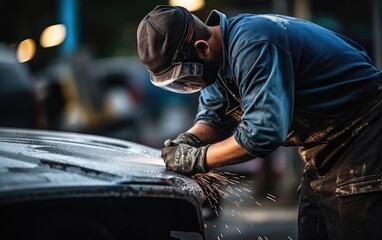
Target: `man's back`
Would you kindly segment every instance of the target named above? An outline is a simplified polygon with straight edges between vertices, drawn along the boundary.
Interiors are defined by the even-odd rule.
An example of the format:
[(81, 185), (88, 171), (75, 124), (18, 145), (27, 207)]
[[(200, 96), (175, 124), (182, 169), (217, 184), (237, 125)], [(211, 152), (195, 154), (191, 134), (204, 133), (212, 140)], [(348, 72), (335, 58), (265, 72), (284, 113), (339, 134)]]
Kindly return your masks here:
[(324, 113), (336, 113), (358, 103), (374, 92), (377, 87), (379, 79), (382, 73), (372, 65), (371, 61), (364, 49), (356, 43), (341, 35), (307, 21), (286, 16), (269, 14), (242, 14), (229, 19), (229, 24), (227, 36), (231, 41), (239, 38), (235, 37), (240, 33), (240, 45), (248, 41), (253, 42), (266, 42), (276, 45), (280, 50), (290, 54), (293, 68), (294, 79), (285, 79), (285, 81), (295, 81), (295, 107), (310, 111)]

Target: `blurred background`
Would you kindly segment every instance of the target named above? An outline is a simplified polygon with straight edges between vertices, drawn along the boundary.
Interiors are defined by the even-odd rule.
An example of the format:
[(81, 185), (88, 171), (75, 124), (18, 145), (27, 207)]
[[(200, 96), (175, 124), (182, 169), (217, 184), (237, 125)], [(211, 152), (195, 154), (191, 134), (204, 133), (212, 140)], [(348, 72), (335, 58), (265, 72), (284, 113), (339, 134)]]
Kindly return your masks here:
[[(378, 67), (382, 66), (382, 3), (378, 0), (231, 0), (157, 0), (132, 1), (112, 0), (107, 1), (95, 0), (41, 0), (37, 1), (17, 0), (8, 2), (0, 11), (1, 27), (0, 35), (0, 126), (46, 129), (86, 133), (108, 136), (140, 143), (160, 149), (165, 139), (174, 137), (192, 125), (197, 108), (198, 94), (190, 95), (181, 95), (165, 91), (151, 85), (147, 72), (136, 57), (136, 29), (141, 19), (158, 4), (183, 5), (204, 21), (211, 10), (216, 9), (224, 13), (229, 17), (242, 12), (255, 13), (279, 13), (298, 17), (312, 21), (349, 37), (361, 44), (368, 52)], [(296, 206), (297, 198), (297, 187), (301, 174), (302, 164), (294, 148), (280, 148), (268, 160), (258, 159), (223, 169), (237, 173), (257, 181), (256, 194), (265, 197), (269, 193), (278, 197), (278, 206)], [(291, 217), (295, 217), (294, 207)]]

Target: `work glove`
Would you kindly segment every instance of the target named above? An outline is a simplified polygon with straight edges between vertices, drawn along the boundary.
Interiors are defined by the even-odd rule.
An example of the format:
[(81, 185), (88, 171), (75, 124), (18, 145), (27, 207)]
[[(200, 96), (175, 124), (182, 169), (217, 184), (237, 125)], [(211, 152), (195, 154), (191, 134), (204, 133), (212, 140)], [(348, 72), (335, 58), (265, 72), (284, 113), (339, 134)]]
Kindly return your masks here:
[(187, 175), (192, 175), (198, 173), (204, 173), (209, 171), (206, 165), (206, 155), (209, 145), (200, 147), (195, 147), (185, 144), (179, 144), (174, 146), (168, 146), (162, 149), (162, 153), (161, 155), (164, 160), (167, 169), (180, 173)]
[(181, 133), (178, 137), (173, 140), (169, 139), (164, 142), (164, 145), (165, 147), (176, 146), (180, 144), (184, 144), (189, 145), (195, 147), (202, 147), (203, 145), (203, 144), (199, 138), (194, 135), (190, 133)]

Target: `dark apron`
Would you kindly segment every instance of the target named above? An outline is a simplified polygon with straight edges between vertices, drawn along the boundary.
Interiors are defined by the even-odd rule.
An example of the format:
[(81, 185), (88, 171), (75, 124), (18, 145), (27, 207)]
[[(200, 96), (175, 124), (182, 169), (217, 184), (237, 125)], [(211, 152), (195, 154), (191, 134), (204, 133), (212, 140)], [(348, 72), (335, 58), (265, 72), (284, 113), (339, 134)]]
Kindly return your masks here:
[(309, 167), (314, 169), (321, 175), (326, 174), (336, 162), (336, 159), (344, 152), (351, 142), (363, 128), (370, 124), (381, 112), (382, 106), (382, 85), (373, 95), (351, 110), (335, 115), (329, 115), (313, 113), (297, 109), (294, 110), (294, 114), (292, 124), (289, 130), (285, 146), (298, 146), (299, 152), (302, 159)]
[(300, 194), (298, 223), (299, 229), (299, 239), (319, 240), (356, 239), (380, 239), (382, 232), (380, 225), (382, 221), (382, 89), (380, 85), (378, 91), (361, 104), (350, 111), (333, 116), (315, 114), (299, 111), (295, 112), (293, 124), (288, 135), (287, 144), (298, 145), (301, 157), (306, 163), (303, 176), (299, 190)]

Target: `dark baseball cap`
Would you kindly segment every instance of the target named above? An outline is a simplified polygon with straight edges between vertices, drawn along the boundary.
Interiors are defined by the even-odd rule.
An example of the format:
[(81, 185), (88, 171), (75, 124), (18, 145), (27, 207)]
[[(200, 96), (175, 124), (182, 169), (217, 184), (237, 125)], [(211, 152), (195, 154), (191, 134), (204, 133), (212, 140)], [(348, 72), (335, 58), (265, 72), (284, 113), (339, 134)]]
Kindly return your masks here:
[(137, 30), (137, 49), (138, 55), (142, 62), (151, 73), (155, 75), (159, 75), (164, 73), (173, 67), (174, 64), (182, 62), (189, 52), (194, 30), (194, 24), (192, 15), (183, 7), (179, 6), (159, 5), (146, 15), (140, 23)]

